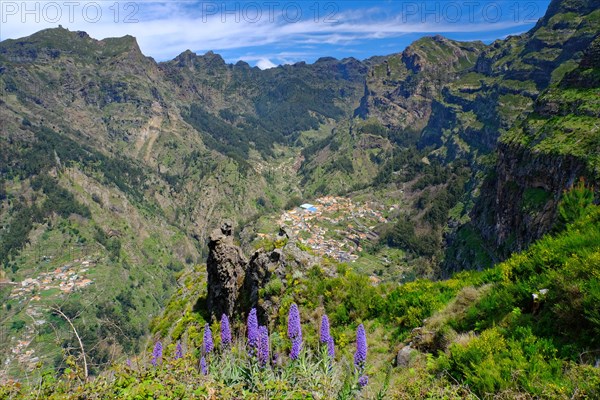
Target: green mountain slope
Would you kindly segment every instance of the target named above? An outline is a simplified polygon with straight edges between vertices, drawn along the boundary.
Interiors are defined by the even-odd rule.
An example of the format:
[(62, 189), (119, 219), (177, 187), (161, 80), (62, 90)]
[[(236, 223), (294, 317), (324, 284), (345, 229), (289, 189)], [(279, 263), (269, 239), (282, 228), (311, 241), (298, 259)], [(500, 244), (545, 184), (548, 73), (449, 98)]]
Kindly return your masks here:
[[(484, 268), (537, 240), (555, 224), (561, 193), (582, 175), (595, 185), (598, 179), (597, 138), (597, 45), (598, 7), (593, 0), (553, 0), (546, 15), (532, 31), (491, 44), (458, 42), (437, 36), (420, 39), (401, 53), (366, 60), (321, 58), (313, 64), (298, 63), (261, 71), (242, 62), (230, 66), (212, 52), (200, 56), (188, 51), (163, 64), (144, 56), (132, 36), (96, 40), (83, 33), (60, 28), (45, 30), (23, 39), (0, 41), (0, 296), (3, 300), (0, 318), (10, 333), (2, 336), (0, 347), (9, 363), (8, 374), (18, 376), (41, 360), (48, 367), (64, 368), (64, 357), (76, 344), (67, 322), (49, 311), (49, 306), (60, 306), (84, 334), (94, 374), (114, 359), (137, 352), (148, 335), (149, 315), (156, 315), (176, 288), (178, 274), (205, 259), (207, 234), (226, 217), (253, 232), (263, 216), (279, 215), (282, 210), (328, 193), (373, 202), (386, 211), (387, 222), (368, 227), (375, 237), (357, 244), (364, 246), (360, 271), (401, 270), (406, 281), (422, 276), (439, 277), (465, 267)], [(403, 256), (388, 260), (389, 247)], [(485, 171), (496, 169), (483, 184)], [(12, 351), (22, 339), (29, 344)]]
[[(171, 398), (242, 397), (250, 398), (302, 396), (332, 398), (440, 398), (456, 399), (497, 398), (597, 398), (600, 373), (597, 367), (600, 318), (596, 305), (600, 298), (600, 207), (589, 204), (579, 210), (582, 215), (557, 234), (544, 237), (527, 250), (484, 272), (463, 272), (446, 281), (419, 280), (402, 286), (387, 284), (373, 286), (366, 277), (355, 274), (342, 265), (314, 266), (308, 270), (288, 271), (285, 282), (267, 283), (259, 296), (275, 296), (281, 300), (260, 323), (265, 323), (270, 333), (271, 351), (278, 356), (262, 365), (246, 346), (244, 316), (232, 315), (233, 344), (227, 347), (219, 337), (219, 322), (208, 323), (205, 307), (205, 272), (203, 268), (183, 274), (177, 295), (172, 298), (163, 316), (155, 321), (156, 340), (163, 344), (160, 353), (152, 343), (145, 353), (127, 363), (116, 365), (111, 372), (85, 384), (79, 380), (81, 369), (77, 363), (59, 381), (47, 374), (40, 382), (23, 387), (12, 383), (0, 387), (0, 394), (21, 398), (42, 395), (47, 398), (75, 398), (91, 396), (129, 398), (166, 396)], [(291, 344), (287, 337), (286, 313), (292, 302), (300, 307), (304, 343), (301, 357), (296, 362), (289, 359)], [(360, 322), (366, 329), (368, 350), (364, 372), (369, 378), (368, 384), (361, 389), (352, 361), (355, 350), (354, 330)], [(328, 359), (319, 339), (319, 323), (323, 314), (328, 314), (336, 349), (335, 356)], [(214, 349), (206, 350), (208, 328), (214, 337)], [(206, 373), (199, 369), (200, 358), (207, 366)], [(577, 189), (568, 193), (567, 198), (578, 196)], [(181, 359), (177, 355), (177, 342), (181, 347)], [(331, 266), (336, 268), (336, 274), (331, 276)]]
[[(553, 85), (537, 99), (532, 114), (501, 137), (498, 148), (498, 162), (484, 184), (479, 201), (473, 212), (473, 224), (488, 244), (488, 249), (498, 249), (498, 253), (505, 257), (516, 249), (523, 249), (556, 225), (558, 212), (557, 206), (565, 190), (572, 186), (578, 179), (583, 178), (596, 188), (599, 181), (598, 157), (600, 153), (599, 108), (598, 96), (600, 86), (597, 78), (600, 68), (597, 55), (599, 43), (597, 39), (591, 43), (578, 67), (566, 74), (561, 81)], [(471, 258), (468, 252), (463, 259)], [(469, 229), (468, 225), (463, 233)]]
[[(598, 33), (596, 28), (600, 12), (593, 1), (578, 1), (574, 2), (553, 0), (546, 14), (530, 32), (494, 42), (480, 53), (474, 68), (460, 79), (447, 86), (439, 105), (438, 114), (442, 121), (438, 123), (434, 117), (431, 130), (426, 129), (423, 144), (438, 143), (445, 149), (444, 153), (465, 155), (465, 150), (471, 149), (478, 153), (492, 151), (499, 136), (509, 129), (523, 114), (531, 111), (533, 103), (539, 93), (549, 85), (558, 82), (568, 70), (576, 67), (584, 51)], [(460, 146), (455, 143), (457, 135), (466, 145)], [(443, 134), (440, 138), (438, 127), (442, 127)]]

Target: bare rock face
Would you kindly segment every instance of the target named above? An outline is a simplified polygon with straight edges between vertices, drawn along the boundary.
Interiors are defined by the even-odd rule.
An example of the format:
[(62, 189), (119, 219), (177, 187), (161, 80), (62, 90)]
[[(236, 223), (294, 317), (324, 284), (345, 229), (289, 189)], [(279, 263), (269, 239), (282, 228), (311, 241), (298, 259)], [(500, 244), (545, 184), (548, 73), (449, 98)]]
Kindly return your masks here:
[(269, 313), (273, 310), (273, 304), (269, 298), (260, 298), (259, 294), (259, 290), (265, 287), (277, 272), (283, 270), (283, 258), (281, 249), (275, 249), (270, 252), (260, 249), (255, 252), (250, 260), (246, 276), (244, 288), (244, 302), (248, 308), (256, 307), (258, 312), (259, 319), (263, 318), (267, 321)]
[[(259, 299), (259, 289), (264, 288), (271, 279), (275, 277), (282, 279), (284, 278), (286, 265), (284, 261), (284, 249), (277, 248), (270, 251), (262, 249), (255, 251), (250, 260), (247, 272), (244, 291), (246, 303), (253, 307), (258, 307), (259, 315), (267, 315), (273, 307), (273, 305), (270, 299)], [(289, 239), (289, 234), (283, 228), (279, 233), (277, 240)]]
[(231, 317), (237, 314), (245, 314), (252, 308), (257, 308), (259, 319), (264, 319), (276, 309), (277, 305), (273, 303), (271, 295), (260, 296), (260, 289), (266, 286), (273, 279), (285, 280), (286, 273), (293, 271), (303, 271), (319, 262), (317, 258), (299, 249), (292, 234), (283, 227), (279, 233), (276, 242), (285, 243), (283, 247), (270, 250), (260, 249), (255, 251), (249, 261), (244, 255), (241, 248), (233, 244), (233, 229), (231, 223), (225, 222), (219, 229), (215, 229), (210, 236), (207, 269), (208, 292), (207, 305), (210, 316), (219, 319), (223, 313)]
[(240, 248), (233, 243), (233, 228), (231, 222), (224, 222), (220, 229), (216, 229), (211, 233), (209, 243), (209, 253), (207, 261), (208, 285), (208, 292), (207, 305), (211, 315), (218, 319), (224, 314), (232, 316), (238, 303), (244, 284), (248, 262)]

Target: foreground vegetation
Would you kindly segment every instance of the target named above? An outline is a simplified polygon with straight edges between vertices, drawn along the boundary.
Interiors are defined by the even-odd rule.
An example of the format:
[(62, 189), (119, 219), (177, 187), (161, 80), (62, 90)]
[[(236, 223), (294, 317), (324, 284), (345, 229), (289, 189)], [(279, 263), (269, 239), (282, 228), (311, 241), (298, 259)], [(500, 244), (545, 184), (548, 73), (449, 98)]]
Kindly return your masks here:
[[(304, 314), (327, 312), (335, 322), (335, 336), (350, 337), (357, 323), (364, 321), (381, 354), (393, 354), (401, 342), (412, 340), (412, 330), (469, 287), (482, 296), (484, 284), (498, 284), (493, 275), (460, 275), (445, 283), (416, 282), (398, 288), (395, 284), (425, 277), (439, 279), (460, 268), (487, 268), (519, 247), (516, 239), (501, 250), (480, 235), (496, 225), (493, 215), (514, 203), (514, 214), (537, 221), (539, 216), (554, 214), (554, 201), (565, 186), (539, 185), (541, 179), (574, 155), (589, 168), (588, 179), (599, 177), (597, 143), (598, 46), (588, 46), (597, 34), (599, 11), (592, 0), (553, 0), (546, 16), (530, 32), (491, 44), (458, 42), (438, 36), (419, 39), (402, 53), (365, 60), (323, 58), (312, 64), (296, 63), (262, 71), (242, 63), (228, 65), (212, 51), (202, 56), (186, 51), (172, 61), (157, 63), (142, 54), (133, 36), (96, 41), (85, 33), (60, 28), (44, 30), (26, 38), (0, 42), (0, 115), (3, 122), (0, 143), (0, 313), (7, 340), (0, 340), (4, 377), (25, 377), (36, 362), (43, 362), (43, 370), (65, 370), (63, 349), (79, 348), (68, 322), (47, 310), (57, 306), (72, 320), (87, 350), (91, 375), (99, 375), (120, 359), (144, 350), (150, 323), (178, 287), (175, 276), (205, 258), (207, 235), (226, 217), (247, 230), (239, 239), (252, 239), (254, 222), (325, 194), (383, 203), (387, 222), (374, 227), (354, 269), (388, 282), (378, 287), (348, 271), (350, 267), (327, 262), (311, 270), (291, 271), (284, 282), (273, 281), (265, 289), (280, 309), (296, 301)], [(488, 187), (479, 188), (486, 171), (494, 168), (496, 139), (503, 134), (504, 142), (524, 149), (514, 155), (521, 171), (530, 171), (532, 186), (524, 186), (499, 204)], [(154, 335), (194, 341), (192, 326), (205, 324), (200, 307), (192, 307), (203, 294), (186, 287), (154, 325)], [(58, 288), (30, 285), (32, 290), (13, 297), (24, 281), (84, 262), (93, 265), (85, 274), (94, 284), (67, 297)], [(552, 156), (536, 170), (528, 149)], [(447, 325), (459, 335), (474, 330), (468, 321)], [(531, 244), (536, 226), (528, 224), (522, 243)], [(204, 284), (201, 274), (188, 281), (200, 289)], [(271, 315), (271, 329), (282, 323), (280, 316)], [(470, 211), (486, 198), (480, 215)], [(381, 367), (393, 358), (377, 356)], [(434, 354), (445, 347), (420, 350)]]
[[(49, 373), (28, 383), (13, 383), (1, 387), (0, 398), (273, 398), (597, 398), (600, 394), (600, 342), (600, 207), (592, 204), (591, 190), (581, 183), (564, 197), (560, 207), (561, 221), (555, 234), (546, 236), (527, 250), (484, 272), (463, 272), (446, 281), (419, 280), (399, 286), (387, 285), (373, 286), (368, 278), (355, 274), (343, 264), (315, 266), (305, 273), (290, 273), (289, 282), (271, 283), (266, 287), (279, 301), (279, 307), (264, 323), (270, 334), (269, 349), (276, 358), (263, 365), (249, 350), (243, 339), (246, 331), (244, 317), (231, 324), (237, 338), (229, 348), (215, 337), (215, 351), (206, 352), (207, 327), (218, 333), (222, 325), (215, 320), (211, 326), (201, 305), (205, 290), (202, 268), (181, 276), (182, 286), (161, 317), (152, 323), (156, 338), (164, 343), (158, 363), (156, 350), (115, 366), (109, 372), (83, 382), (81, 359), (70, 358), (70, 367), (57, 374)], [(293, 347), (286, 331), (286, 322), (291, 304), (298, 304), (303, 325), (303, 350), (298, 359), (288, 356)], [(369, 350), (363, 374), (369, 377), (369, 384), (361, 389), (352, 356), (356, 348), (354, 333), (360, 324), (364, 324)], [(329, 315), (336, 350), (333, 362), (329, 362), (319, 332), (321, 317)], [(333, 277), (324, 273), (332, 266), (338, 269)]]

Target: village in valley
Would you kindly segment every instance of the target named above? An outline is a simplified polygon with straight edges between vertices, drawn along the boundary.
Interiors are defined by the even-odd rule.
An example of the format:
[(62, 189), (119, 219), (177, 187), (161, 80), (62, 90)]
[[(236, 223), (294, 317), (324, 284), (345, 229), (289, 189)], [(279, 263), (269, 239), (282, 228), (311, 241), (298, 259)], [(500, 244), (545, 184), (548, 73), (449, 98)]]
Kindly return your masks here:
[(18, 337), (8, 337), (4, 338), (12, 343), (10, 352), (4, 362), (6, 368), (14, 359), (30, 370), (34, 368), (39, 359), (30, 345), (36, 339), (38, 330), (48, 322), (44, 318), (44, 313), (48, 308), (41, 305), (42, 301), (59, 296), (64, 296), (85, 288), (93, 284), (93, 280), (89, 279), (85, 274), (97, 264), (89, 256), (84, 259), (76, 259), (69, 263), (49, 271), (40, 273), (37, 277), (24, 279), (20, 282), (10, 282), (6, 280), (0, 280), (0, 284), (13, 286), (9, 296), (15, 307), (22, 309), (27, 319), (24, 324), (22, 333)]
[(93, 283), (91, 279), (86, 278), (84, 275), (93, 263), (91, 260), (82, 260), (76, 259), (71, 263), (55, 269), (49, 272), (40, 273), (37, 277), (25, 279), (12, 290), (9, 299), (15, 299), (26, 298), (31, 295), (30, 300), (35, 301), (41, 300), (41, 292), (57, 289), (64, 293), (69, 293), (75, 290), (83, 288)]
[(332, 196), (326, 196), (315, 199), (314, 204), (305, 203), (294, 209), (284, 212), (277, 221), (279, 226), (288, 226), (299, 242), (309, 247), (317, 254), (330, 257), (341, 262), (352, 262), (359, 258), (357, 253), (361, 253), (364, 241), (373, 241), (377, 239), (377, 235), (374, 230), (377, 224), (386, 223), (383, 206), (372, 202), (360, 203), (355, 202), (348, 198)]

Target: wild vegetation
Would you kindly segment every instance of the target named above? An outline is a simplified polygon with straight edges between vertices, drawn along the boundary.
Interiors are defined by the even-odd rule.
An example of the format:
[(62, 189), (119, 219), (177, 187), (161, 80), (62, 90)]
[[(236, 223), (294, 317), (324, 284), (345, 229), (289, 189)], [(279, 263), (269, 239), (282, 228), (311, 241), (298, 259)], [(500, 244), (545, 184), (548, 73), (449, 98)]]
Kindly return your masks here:
[[(182, 285), (162, 316), (153, 323), (156, 341), (161, 341), (160, 356), (153, 343), (145, 354), (114, 366), (114, 373), (104, 374), (86, 383), (81, 381), (81, 355), (73, 357), (59, 380), (47, 373), (33, 388), (15, 384), (2, 387), (5, 397), (43, 394), (46, 398), (115, 396), (132, 399), (145, 397), (198, 398), (246, 396), (284, 398), (291, 396), (327, 398), (409, 398), (413, 397), (478, 398), (512, 398), (524, 396), (547, 398), (594, 398), (599, 395), (600, 371), (593, 366), (598, 358), (600, 319), (596, 305), (600, 298), (600, 207), (587, 202), (579, 215), (562, 230), (539, 241), (528, 250), (484, 272), (462, 272), (445, 281), (420, 280), (399, 286), (388, 284), (373, 286), (366, 277), (354, 273), (344, 264), (337, 265), (337, 277), (326, 277), (321, 266), (314, 266), (307, 275), (290, 274), (288, 285), (267, 285), (280, 300), (278, 312), (262, 323), (269, 332), (269, 357), (265, 364), (242, 337), (253, 330), (241, 316), (234, 316), (229, 329), (236, 336), (230, 343), (227, 335), (208, 339), (209, 332), (223, 332), (223, 321), (208, 321), (201, 305), (206, 292), (202, 271), (184, 274), (180, 279)], [(356, 349), (353, 331), (364, 325), (369, 350), (364, 372), (369, 378), (368, 386), (359, 391), (356, 363), (351, 361)], [(289, 324), (296, 303), (302, 323), (302, 351), (294, 356), (294, 337)], [(325, 315), (329, 315), (330, 335), (335, 343), (335, 362), (329, 363), (321, 326)], [(586, 187), (579, 187), (566, 194), (562, 208), (579, 198)], [(394, 353), (410, 342), (409, 351), (394, 361)]]
[[(344, 394), (357, 326), (364, 324), (370, 351), (366, 370), (370, 383), (357, 396), (413, 398), (597, 397), (598, 321), (598, 199), (598, 21), (600, 10), (593, 0), (552, 0), (547, 13), (531, 31), (488, 44), (453, 41), (439, 36), (422, 38), (400, 53), (364, 60), (323, 58), (312, 64), (299, 63), (261, 71), (244, 63), (228, 65), (216, 54), (197, 55), (186, 51), (170, 62), (157, 63), (141, 54), (134, 37), (94, 40), (84, 33), (52, 28), (23, 39), (0, 41), (0, 283), (3, 366), (1, 379), (18, 378), (20, 382), (3, 386), (1, 397), (143, 397), (153, 393), (183, 397), (220, 397), (260, 390), (266, 395), (290, 397), (290, 392)], [(250, 248), (264, 225), (283, 211), (326, 194), (379, 203), (387, 222), (367, 226), (373, 235), (358, 241), (360, 260), (350, 265), (325, 258), (302, 271), (286, 271), (285, 279), (273, 279), (258, 293), (276, 304), (264, 324), (269, 330), (273, 350), (289, 351), (282, 332), (289, 306), (297, 303), (305, 329), (306, 356), (301, 367), (285, 364), (260, 375), (242, 349), (243, 316), (231, 316), (239, 351), (215, 363), (245, 365), (233, 390), (225, 378), (202, 374), (200, 366), (205, 323), (217, 329), (204, 310), (206, 241), (209, 232), (225, 218), (238, 222), (241, 245)], [(336, 346), (335, 387), (327, 388), (317, 333), (320, 316), (328, 314)], [(72, 290), (42, 280), (83, 269), (90, 285)], [(149, 355), (157, 339), (163, 344), (164, 363), (153, 367)], [(91, 376), (87, 382), (82, 375), (82, 356), (74, 330), (80, 334)], [(182, 359), (170, 360), (178, 341), (186, 351)], [(275, 249), (280, 244), (265, 239), (259, 244)]]

